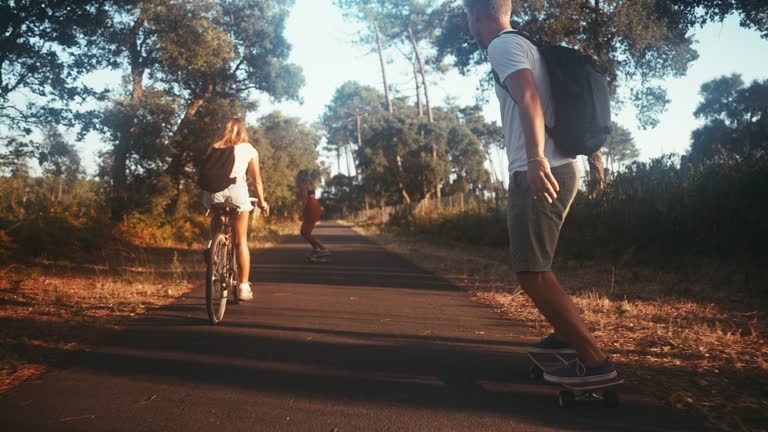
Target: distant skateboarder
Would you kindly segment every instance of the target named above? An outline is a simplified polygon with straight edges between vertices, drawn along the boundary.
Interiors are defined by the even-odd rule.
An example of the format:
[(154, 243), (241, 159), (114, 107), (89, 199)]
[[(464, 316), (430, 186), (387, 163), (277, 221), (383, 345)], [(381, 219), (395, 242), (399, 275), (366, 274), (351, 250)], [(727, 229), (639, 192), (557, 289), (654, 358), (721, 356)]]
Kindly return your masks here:
[(311, 260), (316, 260), (330, 255), (330, 251), (312, 234), (315, 226), (321, 217), (321, 210), (320, 205), (315, 196), (315, 187), (311, 179), (307, 170), (301, 170), (297, 175), (295, 181), (295, 189), (296, 197), (300, 204), (302, 209), (301, 214), (302, 225), (301, 226), (301, 234), (312, 247), (312, 251), (308, 257)]

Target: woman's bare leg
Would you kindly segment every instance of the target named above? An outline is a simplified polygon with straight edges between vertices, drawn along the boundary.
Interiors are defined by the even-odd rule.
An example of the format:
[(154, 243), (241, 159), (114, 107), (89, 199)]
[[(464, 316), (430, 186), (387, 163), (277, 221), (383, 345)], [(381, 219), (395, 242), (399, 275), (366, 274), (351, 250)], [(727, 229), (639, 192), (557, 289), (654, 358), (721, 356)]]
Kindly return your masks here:
[(241, 284), (249, 281), (250, 265), (250, 255), (247, 238), (248, 230), (249, 212), (238, 213), (233, 225), (233, 238), (236, 242), (237, 252), (237, 261), (240, 272), (240, 278), (239, 283)]
[(321, 249), (325, 249), (324, 245), (323, 245), (317, 240), (318, 239), (311, 234), (315, 226), (315, 223), (309, 222), (304, 222), (301, 227), (301, 234), (312, 246), (314, 250)]

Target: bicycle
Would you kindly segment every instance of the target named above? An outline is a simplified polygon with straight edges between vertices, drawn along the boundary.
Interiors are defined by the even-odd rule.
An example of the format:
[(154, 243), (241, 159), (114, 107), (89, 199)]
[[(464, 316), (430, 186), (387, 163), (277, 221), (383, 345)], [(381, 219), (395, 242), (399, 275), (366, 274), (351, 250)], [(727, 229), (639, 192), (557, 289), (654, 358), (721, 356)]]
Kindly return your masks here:
[[(223, 319), (227, 304), (229, 292), (231, 289), (234, 303), (239, 304), (238, 292), (239, 278), (236, 255), (236, 243), (232, 237), (233, 231), (232, 220), (241, 208), (233, 203), (226, 202), (222, 203), (214, 203), (208, 212), (214, 212), (214, 217), (220, 217), (222, 222), (220, 231), (215, 235), (206, 254), (206, 306), (210, 323), (217, 326)], [(255, 202), (256, 198), (251, 198), (251, 203)]]

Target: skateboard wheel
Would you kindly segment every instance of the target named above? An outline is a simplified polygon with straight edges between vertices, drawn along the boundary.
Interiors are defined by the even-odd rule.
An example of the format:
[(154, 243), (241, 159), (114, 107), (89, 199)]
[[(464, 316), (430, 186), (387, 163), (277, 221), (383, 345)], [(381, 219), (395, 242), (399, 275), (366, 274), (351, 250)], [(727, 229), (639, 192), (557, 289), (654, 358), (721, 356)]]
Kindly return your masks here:
[(559, 391), (558, 404), (561, 408), (566, 408), (573, 405), (575, 400), (575, 396), (573, 392), (565, 390), (566, 391)]
[(537, 365), (533, 364), (529, 367), (529, 372), (528, 377), (530, 381), (538, 382), (539, 381), (543, 380), (543, 372), (542, 368)]
[(611, 391), (605, 391), (603, 394), (603, 400), (606, 407), (610, 408), (614, 408), (618, 407), (619, 403), (619, 396), (617, 392)]

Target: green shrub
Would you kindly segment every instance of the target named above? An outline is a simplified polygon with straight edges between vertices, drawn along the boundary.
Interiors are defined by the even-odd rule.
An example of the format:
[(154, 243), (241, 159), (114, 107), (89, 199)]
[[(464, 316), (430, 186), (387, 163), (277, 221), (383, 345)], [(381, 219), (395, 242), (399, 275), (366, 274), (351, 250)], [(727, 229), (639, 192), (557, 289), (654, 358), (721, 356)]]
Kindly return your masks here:
[[(768, 157), (759, 155), (748, 158), (723, 158), (696, 165), (681, 165), (677, 157), (669, 155), (646, 162), (636, 162), (615, 177), (598, 197), (590, 199), (582, 192), (578, 193), (561, 234), (559, 249), (561, 254), (575, 258), (640, 259), (652, 262), (662, 262), (671, 257), (738, 257), (759, 258), (768, 255), (765, 243), (768, 233)], [(488, 209), (483, 211), (428, 217), (393, 216), (389, 224), (398, 230), (448, 240), (483, 246), (507, 247), (506, 217)]]
[(140, 213), (132, 213), (124, 218), (123, 222), (119, 224), (115, 230), (115, 236), (139, 245), (152, 246), (170, 246), (176, 244), (190, 245), (203, 242), (208, 238), (208, 218), (203, 215), (197, 215), (184, 218), (168, 218), (150, 214)]
[(26, 217), (16, 228), (9, 233), (11, 238), (16, 245), (15, 253), (20, 256), (49, 258), (53, 259), (68, 258), (97, 250), (101, 246), (111, 237), (109, 230), (110, 225), (103, 220), (94, 217), (63, 214), (40, 214)]
[(694, 166), (679, 167), (675, 157), (667, 156), (650, 161), (634, 163), (616, 177), (596, 199), (590, 200), (581, 194), (576, 200), (563, 232), (562, 241), (566, 249), (578, 249), (582, 254), (615, 256), (630, 254), (646, 258), (699, 255), (716, 257), (737, 256), (765, 256), (764, 239), (768, 238), (768, 221), (764, 216), (768, 207), (768, 157), (756, 157), (744, 160), (734, 159), (720, 159)]

